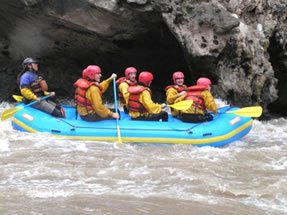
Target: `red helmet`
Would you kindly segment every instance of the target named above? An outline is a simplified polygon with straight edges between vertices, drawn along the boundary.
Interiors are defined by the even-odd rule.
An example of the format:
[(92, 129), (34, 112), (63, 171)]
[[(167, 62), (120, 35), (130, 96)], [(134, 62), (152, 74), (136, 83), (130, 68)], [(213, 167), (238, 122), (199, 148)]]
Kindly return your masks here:
[(152, 73), (147, 71), (144, 71), (140, 73), (139, 76), (139, 82), (142, 83), (147, 86), (153, 79), (153, 75)]
[(125, 69), (125, 77), (128, 78), (129, 78), (129, 74), (132, 73), (137, 73), (137, 69), (134, 67), (129, 67)]
[(212, 84), (210, 79), (209, 79), (205, 77), (202, 77), (197, 80), (197, 85), (211, 86), (210, 85)]
[(93, 80), (94, 79), (96, 74), (100, 74), (101, 72), (101, 68), (99, 66), (95, 65), (91, 65), (89, 66), (85, 69), (84, 69), (82, 73), (82, 77), (85, 79), (89, 79)]
[(176, 71), (178, 72), (174, 72), (172, 78), (173, 76), (173, 81), (175, 84), (175, 80), (180, 78), (184, 78), (184, 74), (180, 71)]

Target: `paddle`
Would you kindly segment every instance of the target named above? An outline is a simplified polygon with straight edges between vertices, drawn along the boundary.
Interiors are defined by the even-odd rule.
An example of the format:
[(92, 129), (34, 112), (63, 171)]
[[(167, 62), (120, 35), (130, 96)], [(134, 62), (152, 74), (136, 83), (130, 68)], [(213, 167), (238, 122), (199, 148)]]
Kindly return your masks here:
[[(114, 77), (113, 79), (113, 83), (114, 99), (115, 107), (115, 111), (118, 111), (118, 104), (117, 97), (116, 82)], [(120, 129), (118, 119), (116, 119), (117, 134), (118, 138), (118, 141), (121, 145), (123, 143), (122, 140), (120, 132)]]
[(186, 110), (190, 108), (193, 103), (193, 101), (191, 100), (184, 100), (182, 101), (181, 101), (171, 105), (168, 105), (168, 106), (177, 110)]
[(228, 111), (225, 113), (230, 114), (234, 114), (245, 117), (260, 117), (262, 114), (262, 107), (260, 106), (250, 106), (252, 107), (247, 107), (232, 111)]
[[(11, 117), (17, 112), (21, 110), (26, 107), (30, 106), (38, 102), (37, 100), (34, 101), (26, 105), (18, 107), (11, 108), (7, 110), (4, 111), (1, 116), (1, 121), (3, 121)], [(42, 96), (41, 101), (46, 99), (52, 96), (50, 95), (48, 95), (43, 97)]]
[(19, 95), (12, 95), (13, 98), (18, 102), (22, 102), (24, 97)]

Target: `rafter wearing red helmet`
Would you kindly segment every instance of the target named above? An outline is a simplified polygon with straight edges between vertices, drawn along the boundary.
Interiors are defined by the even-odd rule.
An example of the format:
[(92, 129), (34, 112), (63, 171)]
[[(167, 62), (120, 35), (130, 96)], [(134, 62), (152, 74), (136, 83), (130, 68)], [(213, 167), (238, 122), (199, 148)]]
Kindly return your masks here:
[[(184, 98), (184, 95), (185, 97), (188, 90), (188, 88), (184, 83), (184, 73), (180, 71), (177, 71), (173, 73), (172, 77), (173, 81), (173, 85), (170, 85), (165, 88), (166, 92), (166, 100), (167, 104), (171, 105), (175, 103), (175, 101), (181, 97)], [(179, 111), (172, 108), (171, 111), (171, 112), (173, 116), (177, 116), (180, 112)]]
[(121, 106), (123, 106), (125, 113), (128, 113), (128, 108), (127, 108), (129, 93), (128, 94), (128, 89), (130, 86), (134, 86), (137, 85), (136, 77), (137, 75), (137, 69), (134, 67), (129, 67), (125, 69), (125, 77), (122, 77), (117, 80), (118, 92), (118, 96), (120, 103)]
[(101, 72), (102, 72), (100, 67), (96, 65), (91, 65), (84, 69), (82, 73), (82, 78), (78, 79), (74, 84), (74, 87), (76, 87), (75, 98), (77, 106), (77, 110), (81, 118), (86, 121), (97, 121), (102, 120), (108, 118), (113, 118), (118, 119), (120, 115), (116, 112), (112, 111), (103, 105), (102, 99), (102, 95), (108, 88), (113, 78), (115, 78), (118, 76), (116, 74), (112, 74), (109, 78), (101, 82), (100, 83), (101, 77)]
[(187, 110), (183, 111), (177, 111), (175, 115), (174, 113), (173, 115), (178, 118), (185, 122), (197, 123), (200, 122), (209, 121), (213, 119), (213, 116), (207, 111), (210, 111), (217, 115), (217, 107), (215, 103), (214, 99), (210, 91), (212, 82), (211, 84), (211, 80), (205, 77), (200, 77), (197, 81), (196, 85), (188, 87), (183, 87), (173, 88), (176, 89), (178, 93), (178, 97), (174, 100), (175, 103), (184, 100), (192, 100), (193, 102), (192, 106)]
[(128, 104), (129, 114), (133, 120), (159, 121), (168, 121), (168, 116), (167, 112), (163, 111), (163, 108), (167, 105), (163, 104), (154, 103), (151, 97), (152, 93), (149, 87), (151, 84), (153, 80), (153, 74), (148, 71), (144, 71), (140, 73), (139, 78), (139, 85), (135, 86), (132, 86), (128, 88), (129, 95)]

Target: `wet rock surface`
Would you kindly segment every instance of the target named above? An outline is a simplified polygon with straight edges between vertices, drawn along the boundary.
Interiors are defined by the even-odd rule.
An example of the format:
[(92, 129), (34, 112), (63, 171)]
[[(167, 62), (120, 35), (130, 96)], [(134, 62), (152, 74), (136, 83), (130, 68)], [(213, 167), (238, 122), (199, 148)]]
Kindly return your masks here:
[(164, 101), (164, 87), (171, 83), (171, 76), (174, 71), (181, 70), (186, 74), (186, 84), (193, 84), (199, 76), (207, 76), (213, 80), (213, 93), (224, 100), (239, 106), (262, 105), (266, 111), (271, 110), (279, 112), (287, 106), (286, 96), (287, 62), (287, 3), (283, 0), (263, 1), (217, 0), (193, 1), (171, 0), (36, 0), (0, 0), (0, 24), (1, 28), (0, 37), (0, 100), (11, 100), (11, 94), (19, 92), (16, 85), (16, 76), (21, 70), (21, 63), (25, 57), (30, 56), (38, 58), (41, 62), (40, 69), (49, 84), (50, 89), (55, 91), (61, 96), (72, 98), (74, 91), (72, 84), (81, 74), (82, 69), (91, 64), (97, 64), (101, 66), (103, 71), (103, 79), (116, 72), (121, 77), (125, 68), (129, 66), (136, 66), (140, 71), (149, 70), (155, 74), (155, 79), (152, 87), (158, 100)]

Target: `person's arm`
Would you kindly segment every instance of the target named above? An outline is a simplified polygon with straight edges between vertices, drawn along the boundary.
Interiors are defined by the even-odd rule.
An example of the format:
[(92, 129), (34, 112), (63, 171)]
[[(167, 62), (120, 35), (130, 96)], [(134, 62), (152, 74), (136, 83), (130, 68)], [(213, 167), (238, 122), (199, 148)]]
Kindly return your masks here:
[(21, 93), (26, 99), (31, 100), (37, 100), (38, 98), (29, 88), (23, 87), (25, 88), (21, 88), (20, 91)]
[(103, 118), (112, 117), (113, 117), (113, 112), (112, 112), (107, 108), (103, 105), (100, 90), (99, 88), (95, 86), (91, 86), (86, 93), (87, 97), (91, 102), (94, 110), (97, 115)]
[(125, 82), (122, 82), (119, 86), (119, 90), (122, 94), (124, 98), (125, 104), (129, 103), (128, 102), (129, 94), (128, 89), (129, 85)]
[(104, 93), (106, 90), (107, 90), (110, 84), (114, 77), (115, 79), (117, 76), (117, 75), (113, 73), (109, 78), (101, 82), (100, 85), (102, 88)]
[(204, 100), (205, 106), (207, 110), (211, 111), (216, 114), (217, 114), (217, 106), (215, 102), (214, 98), (210, 92), (211, 91), (206, 90), (201, 93)]
[(173, 104), (175, 100), (178, 96), (176, 95), (178, 94), (176, 89), (172, 88), (169, 88), (166, 92), (166, 102), (169, 104)]
[(152, 101), (150, 92), (148, 90), (144, 90), (141, 95), (140, 97), (140, 101), (145, 108), (146, 108), (149, 113), (151, 113), (156, 114), (161, 112), (162, 110), (162, 105), (160, 104), (155, 103)]
[(30, 76), (29, 73), (25, 73), (21, 76), (20, 83), (20, 91), (21, 93), (26, 99), (31, 100), (36, 100), (37, 98), (37, 97), (34, 93), (30, 88), (30, 85), (33, 81)]

